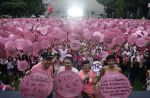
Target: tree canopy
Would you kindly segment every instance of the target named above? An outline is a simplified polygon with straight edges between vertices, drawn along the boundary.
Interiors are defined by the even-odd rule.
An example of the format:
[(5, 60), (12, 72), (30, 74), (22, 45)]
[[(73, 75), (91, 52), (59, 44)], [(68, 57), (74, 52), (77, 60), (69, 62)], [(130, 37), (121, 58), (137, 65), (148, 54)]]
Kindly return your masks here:
[(97, 0), (97, 1), (105, 6), (105, 11), (107, 15), (107, 17), (122, 18), (138, 18), (147, 17), (148, 15), (148, 8), (147, 6), (150, 1), (150, 0)]
[(42, 2), (42, 0), (0, 0), (0, 15), (9, 15), (15, 17), (22, 17), (34, 15), (37, 16), (41, 14), (43, 14), (43, 13), (45, 10), (45, 8)]

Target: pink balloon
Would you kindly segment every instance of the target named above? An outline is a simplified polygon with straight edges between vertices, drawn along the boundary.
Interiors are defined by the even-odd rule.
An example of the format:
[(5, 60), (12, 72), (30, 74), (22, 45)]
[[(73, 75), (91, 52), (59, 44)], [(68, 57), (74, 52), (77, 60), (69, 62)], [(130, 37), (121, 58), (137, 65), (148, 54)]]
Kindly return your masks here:
[(16, 29), (12, 31), (14, 35), (19, 37), (23, 37), (22, 31), (21, 31), (17, 29)]
[(33, 33), (29, 31), (24, 31), (22, 32), (23, 36), (23, 37), (21, 38), (28, 39), (33, 42), (33, 41), (35, 37), (35, 35), (39, 35), (34, 33)]
[(43, 48), (48, 48), (50, 44), (48, 40), (43, 40), (41, 41), (40, 42), (41, 49), (42, 48), (45, 49)]
[(57, 27), (55, 27), (52, 32), (49, 33), (51, 33), (53, 38), (55, 39), (64, 40), (66, 38), (66, 34), (61, 28)]
[(13, 34), (10, 34), (9, 37), (10, 40), (15, 40), (16, 38), (17, 37)]
[(136, 45), (139, 47), (143, 47), (146, 46), (147, 42), (144, 38), (138, 38), (136, 41)]
[(81, 40), (81, 36), (77, 34), (73, 33), (72, 33), (68, 36), (69, 38), (69, 40)]
[(0, 50), (3, 49), (5, 49), (5, 47), (4, 43), (0, 42)]
[(93, 33), (93, 36), (101, 36), (101, 32), (97, 31)]
[(101, 94), (106, 98), (128, 98), (129, 94), (130, 96), (131, 90), (131, 85), (127, 77), (122, 74), (118, 72), (110, 72), (106, 73), (106, 74), (102, 76), (101, 80), (99, 81), (97, 86), (100, 94)]
[(46, 27), (42, 27), (41, 29), (40, 27), (40, 32), (42, 35), (46, 35), (48, 32), (48, 28)]
[(45, 98), (52, 92), (53, 86), (53, 82), (52, 78), (48, 76), (45, 72), (41, 71), (36, 71), (38, 72), (32, 72), (31, 74), (24, 76), (20, 83), (19, 89), (20, 93), (23, 98), (30, 98), (28, 97), (33, 98)]
[(0, 36), (4, 38), (8, 38), (9, 37), (9, 33), (2, 30), (0, 30)]
[(104, 35), (104, 39), (103, 40), (105, 41), (102, 41), (106, 44), (108, 44), (112, 42), (113, 38), (111, 35)]
[(125, 38), (123, 36), (120, 36), (113, 38), (112, 44), (114, 45), (123, 44), (125, 42)]
[(42, 48), (41, 47), (40, 45), (41, 45), (39, 41), (35, 42), (33, 44), (33, 51), (36, 52), (40, 52), (38, 51)]
[(16, 44), (16, 48), (19, 50), (24, 50), (26, 45), (25, 40), (23, 39), (16, 39), (15, 44)]
[(88, 31), (90, 30), (85, 30), (83, 34), (84, 39), (89, 40), (92, 38), (92, 32)]
[(16, 49), (16, 46), (15, 46), (13, 41), (10, 40), (6, 42), (5, 45), (5, 49), (10, 49), (11, 50), (12, 49)]
[(24, 60), (25, 61), (19, 61), (17, 65), (17, 67), (19, 71), (23, 71), (27, 70), (27, 69), (29, 66), (28, 62)]
[(17, 52), (16, 48), (12, 48), (14, 47), (11, 48), (6, 50), (6, 53), (7, 57), (9, 56), (13, 56), (12, 57), (16, 55), (17, 53)]
[(93, 38), (91, 38), (97, 42), (97, 43), (102, 42), (103, 42), (104, 38), (104, 36), (105, 35), (101, 34), (102, 33), (97, 31), (93, 33)]
[(135, 43), (137, 39), (137, 36), (133, 34), (128, 37), (128, 42), (131, 43)]
[(32, 54), (33, 50), (32, 47), (33, 43), (28, 39), (25, 39), (25, 44), (24, 51), (29, 54)]
[(62, 72), (56, 76), (55, 80), (54, 84), (55, 82), (55, 91), (60, 95), (63, 97), (68, 98), (72, 98), (78, 96), (79, 96), (79, 95), (82, 91), (83, 85), (81, 79), (78, 74), (71, 71), (64, 71)]
[(79, 50), (81, 48), (80, 41), (74, 40), (72, 41), (71, 41), (70, 45), (71, 49), (75, 50)]

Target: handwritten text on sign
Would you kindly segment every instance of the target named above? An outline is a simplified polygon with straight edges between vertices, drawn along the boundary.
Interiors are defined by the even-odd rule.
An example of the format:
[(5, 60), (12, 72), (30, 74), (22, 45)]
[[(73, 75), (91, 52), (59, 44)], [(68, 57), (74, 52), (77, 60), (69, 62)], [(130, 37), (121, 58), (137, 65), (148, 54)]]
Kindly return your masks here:
[(64, 97), (68, 97), (71, 98), (77, 96), (81, 93), (83, 85), (81, 81), (81, 79), (78, 74), (71, 71), (63, 71), (65, 72), (61, 72), (57, 77), (56, 75), (55, 82), (55, 89), (58, 94)]
[(23, 98), (46, 98), (51, 92), (53, 88), (53, 83), (51, 78), (46, 74), (42, 72), (34, 72), (29, 75), (26, 75), (23, 79), (20, 84), (20, 92)]
[(102, 95), (106, 97), (104, 98), (127, 98), (129, 95), (131, 91), (131, 86), (129, 81), (125, 76), (120, 73), (111, 73), (113, 72), (109, 73), (103, 76), (98, 84), (98, 87)]

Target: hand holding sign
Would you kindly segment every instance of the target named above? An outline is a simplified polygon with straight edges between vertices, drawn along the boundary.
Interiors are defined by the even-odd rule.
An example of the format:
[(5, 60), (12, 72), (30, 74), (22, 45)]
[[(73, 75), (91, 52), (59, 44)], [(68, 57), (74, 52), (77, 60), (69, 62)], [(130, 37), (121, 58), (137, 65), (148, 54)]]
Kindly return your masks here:
[(127, 98), (131, 92), (131, 86), (129, 81), (123, 74), (116, 72), (118, 73), (114, 72), (110, 72), (108, 73), (107, 73), (103, 76), (102, 77), (100, 81), (97, 86), (99, 91), (101, 91), (98, 93), (100, 93), (106, 98)]
[(46, 98), (51, 92), (53, 88), (53, 82), (51, 77), (50, 77), (45, 73), (41, 71), (37, 71), (39, 72), (33, 72), (30, 74), (24, 77), (20, 84), (20, 88), (19, 89), (22, 97), (25, 98)]
[(81, 79), (78, 74), (71, 71), (65, 71), (63, 72), (62, 72), (56, 76), (55, 81), (55, 89), (57, 93), (63, 97), (68, 98), (76, 97), (77, 96), (81, 93), (83, 85)]

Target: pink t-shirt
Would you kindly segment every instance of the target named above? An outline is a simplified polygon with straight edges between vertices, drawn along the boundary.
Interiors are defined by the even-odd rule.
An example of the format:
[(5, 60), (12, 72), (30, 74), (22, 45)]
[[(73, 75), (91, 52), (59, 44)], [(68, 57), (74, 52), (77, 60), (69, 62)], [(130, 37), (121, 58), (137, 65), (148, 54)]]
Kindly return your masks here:
[[(65, 98), (67, 97), (63, 97), (57, 93), (56, 92), (55, 98)], [(76, 97), (68, 97), (71, 98), (80, 98), (78, 96)]]
[[(92, 72), (94, 71), (90, 71), (89, 74), (90, 74), (89, 83), (87, 83), (83, 82), (83, 92), (88, 93), (86, 94), (93, 95), (94, 93), (94, 88), (93, 77), (94, 79), (96, 77), (96, 73)], [(85, 75), (82, 69), (79, 73), (79, 75), (82, 79)]]
[(53, 70), (52, 66), (48, 66), (50, 67), (47, 69), (46, 69), (42, 66), (42, 62), (39, 62), (39, 63), (33, 66), (31, 70), (32, 71), (42, 71), (49, 75), (49, 76), (53, 77)]

